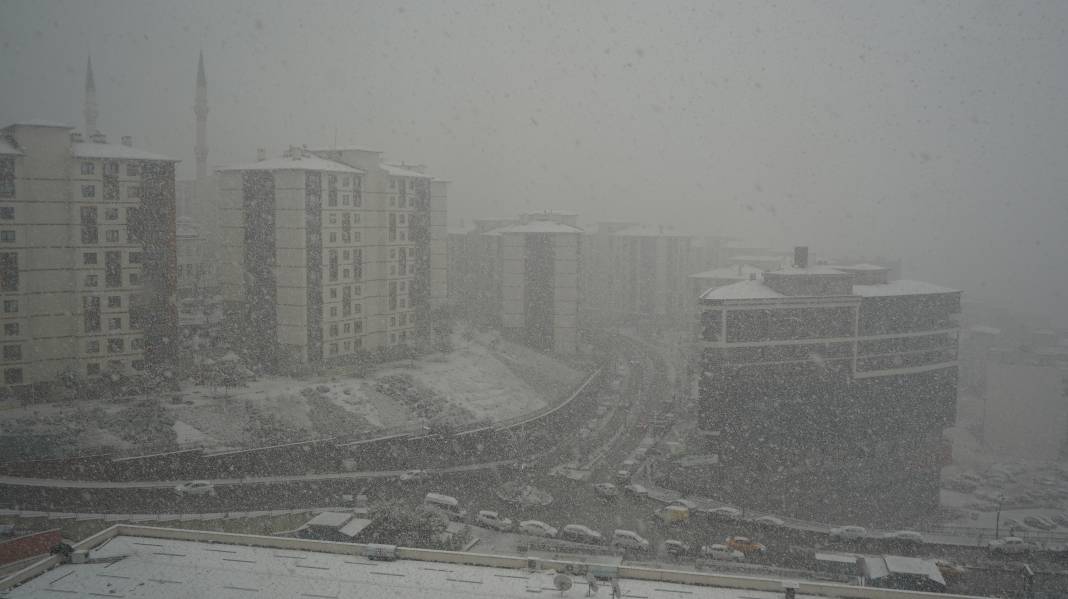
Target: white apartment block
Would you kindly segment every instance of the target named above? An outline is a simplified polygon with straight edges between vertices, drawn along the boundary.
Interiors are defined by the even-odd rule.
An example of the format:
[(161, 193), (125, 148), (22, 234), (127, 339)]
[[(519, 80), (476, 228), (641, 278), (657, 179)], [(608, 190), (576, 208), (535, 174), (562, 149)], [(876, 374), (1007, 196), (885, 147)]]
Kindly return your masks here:
[(27, 122), (0, 129), (0, 296), (3, 308), (2, 362), (3, 387), (10, 392), (31, 393), (67, 374), (92, 377), (105, 374), (134, 374), (150, 364), (170, 361), (176, 340), (175, 281), (174, 159), (133, 148), (128, 137), (120, 144), (109, 144), (99, 132), (85, 140), (71, 127), (57, 123)]
[(248, 348), (269, 349), (273, 354), (259, 356), (267, 363), (285, 365), (343, 361), (362, 351), (426, 342), (432, 333), (432, 307), (444, 301), (446, 293), (445, 222), (447, 183), (435, 180), (416, 167), (383, 163), (380, 152), (352, 148), (311, 151), (293, 146), (283, 157), (219, 169), (219, 202), (223, 257), (219, 272), (223, 296), (233, 311), (244, 314), (249, 324)]

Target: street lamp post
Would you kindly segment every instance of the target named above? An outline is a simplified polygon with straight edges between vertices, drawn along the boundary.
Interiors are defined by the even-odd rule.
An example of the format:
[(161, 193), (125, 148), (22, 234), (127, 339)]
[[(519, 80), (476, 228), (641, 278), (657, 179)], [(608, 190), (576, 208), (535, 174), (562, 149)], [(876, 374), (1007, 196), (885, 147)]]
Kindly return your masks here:
[(995, 533), (995, 539), (999, 539), (1000, 521), (1000, 517), (1002, 506), (1004, 500), (1004, 496), (999, 496), (997, 510), (996, 514)]

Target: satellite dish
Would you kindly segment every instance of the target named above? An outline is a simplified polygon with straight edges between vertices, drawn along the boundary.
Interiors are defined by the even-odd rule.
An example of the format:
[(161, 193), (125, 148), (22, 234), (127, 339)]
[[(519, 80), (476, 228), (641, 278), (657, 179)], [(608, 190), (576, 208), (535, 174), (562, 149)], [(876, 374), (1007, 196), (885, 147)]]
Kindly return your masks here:
[(556, 575), (553, 580), (555, 588), (563, 593), (568, 590), (572, 587), (572, 579), (568, 575), (560, 573)]

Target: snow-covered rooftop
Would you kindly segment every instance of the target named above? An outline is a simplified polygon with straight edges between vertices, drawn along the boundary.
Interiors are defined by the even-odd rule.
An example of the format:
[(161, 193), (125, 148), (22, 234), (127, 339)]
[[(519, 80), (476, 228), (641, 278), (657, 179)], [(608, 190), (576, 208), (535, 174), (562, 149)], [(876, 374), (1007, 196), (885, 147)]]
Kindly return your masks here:
[(739, 262), (766, 262), (777, 261), (781, 262), (785, 260), (785, 256), (779, 255), (772, 255), (739, 255), (730, 257), (729, 260)]
[(710, 300), (751, 299), (762, 299), (786, 297), (766, 286), (762, 281), (754, 280), (745, 280), (733, 284), (709, 290), (701, 295), (701, 299)]
[[(90, 553), (93, 563), (60, 565), (7, 592), (6, 597), (21, 598), (48, 596), (81, 597), (152, 597), (158, 599), (175, 599), (193, 597), (245, 597), (264, 598), (325, 597), (344, 599), (467, 599), (474, 596), (507, 599), (529, 599), (532, 595), (561, 596), (554, 584), (555, 571), (469, 565), (456, 563), (408, 560), (371, 561), (357, 554), (350, 544), (299, 542), (303, 547), (324, 547), (323, 552), (237, 544), (244, 535), (233, 535), (235, 544), (162, 538), (117, 535)], [(620, 585), (625, 597), (645, 597), (651, 599), (691, 596), (707, 599), (780, 599), (783, 593), (694, 585), (658, 580), (621, 579)], [(569, 597), (585, 596), (587, 587), (583, 578), (575, 576)], [(471, 562), (489, 562), (494, 558), (471, 555)], [(333, 549), (326, 546), (352, 547), (353, 551)], [(601, 588), (599, 596), (608, 596), (609, 589)], [(283, 539), (271, 539), (276, 546)]]
[(308, 154), (297, 157), (279, 157), (251, 163), (218, 167), (217, 171), (235, 171), (258, 170), (268, 171), (283, 170), (306, 170), (336, 172), (356, 174), (363, 174), (361, 170), (336, 162)]
[(695, 274), (689, 275), (689, 278), (702, 279), (749, 279), (749, 274), (761, 275), (764, 270), (747, 264), (742, 264), (734, 267), (721, 267)]
[(656, 237), (660, 236), (669, 237), (689, 237), (689, 235), (677, 230), (665, 227), (660, 227), (649, 225), (635, 225), (615, 232), (613, 235), (621, 236), (644, 237)]
[(382, 151), (355, 145), (344, 145), (346, 146), (322, 147), (309, 149), (309, 151), (314, 152), (348, 151), (356, 151), (378, 153), (382, 153)]
[(181, 160), (120, 144), (88, 142), (74, 142), (72, 146), (72, 154), (78, 158), (89, 158), (93, 159), (102, 158), (177, 162)]
[(383, 162), (379, 166), (392, 176), (432, 179), (432, 177), (423, 173), (413, 170), (402, 165), (387, 163)]
[(534, 221), (528, 223), (509, 226), (496, 229), (490, 232), (495, 234), (516, 233), (583, 233), (582, 229), (550, 221)]
[(829, 267), (859, 271), (884, 271), (890, 269), (887, 267), (865, 263), (849, 265), (828, 265)]
[(0, 135), (0, 155), (22, 155), (23, 153), (17, 147), (4, 137)]
[(823, 266), (812, 266), (804, 268), (790, 266), (772, 271), (768, 274), (776, 275), (795, 276), (844, 276), (849, 274), (833, 268)]
[(900, 279), (883, 284), (865, 285), (853, 285), (853, 294), (867, 297), (894, 296), (955, 293), (959, 290), (914, 280)]
[(30, 120), (14, 122), (4, 128), (20, 126), (37, 127), (44, 127), (70, 129), (74, 129), (74, 127), (65, 123), (40, 119), (30, 119)]

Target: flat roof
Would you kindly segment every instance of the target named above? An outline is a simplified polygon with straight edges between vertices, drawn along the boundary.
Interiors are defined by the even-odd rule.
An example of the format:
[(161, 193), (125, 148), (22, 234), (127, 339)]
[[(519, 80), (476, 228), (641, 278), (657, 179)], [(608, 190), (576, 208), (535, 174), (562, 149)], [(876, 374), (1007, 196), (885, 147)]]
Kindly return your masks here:
[(379, 166), (388, 173), (393, 176), (411, 177), (416, 178), (432, 179), (432, 177), (423, 173), (413, 170), (402, 165), (392, 164), (387, 162), (383, 162)]
[(72, 154), (78, 158), (108, 158), (134, 160), (142, 160), (176, 162), (181, 160), (120, 144), (100, 143), (89, 141), (72, 143)]
[[(862, 297), (883, 297), (959, 293), (957, 290), (919, 281), (907, 280), (896, 280), (885, 284), (863, 285), (852, 285), (852, 295)], [(760, 280), (745, 280), (739, 282), (709, 290), (701, 295), (701, 299), (712, 300), (760, 299), (788, 297), (772, 289)], [(849, 275), (838, 271), (833, 271), (825, 274), (830, 275), (834, 274)], [(763, 274), (784, 274), (782, 270)], [(795, 273), (800, 269), (790, 269)]]
[[(290, 599), (296, 597), (351, 599), (467, 599), (474, 596), (508, 599), (530, 599), (531, 595), (561, 596), (554, 584), (555, 571), (468, 565), (449, 562), (408, 560), (372, 561), (360, 555), (162, 538), (117, 535), (90, 553), (92, 563), (59, 565), (8, 591), (6, 597), (150, 597), (158, 599), (184, 599), (189, 597)], [(709, 599), (781, 599), (782, 591), (774, 592), (692, 585), (673, 582), (624, 578), (619, 582), (625, 597), (664, 599), (688, 596)], [(585, 596), (586, 581), (581, 577), (572, 577), (573, 587), (567, 596)], [(349, 544), (299, 541), (300, 546), (353, 546)], [(601, 581), (598, 596), (609, 596), (607, 584)], [(471, 555), (472, 560), (490, 562), (496, 557)], [(197, 537), (198, 531), (173, 531)]]
[(761, 275), (764, 271), (763, 269), (746, 264), (742, 264), (737, 266), (722, 267), (709, 270), (700, 273), (689, 275), (689, 278), (708, 279), (737, 279), (741, 280), (748, 279), (750, 274), (754, 274)]
[(765, 285), (762, 281), (756, 280), (743, 280), (743, 281), (709, 290), (701, 295), (701, 299), (710, 300), (743, 299), (762, 299), (787, 297)]
[(866, 297), (893, 296), (958, 293), (959, 290), (914, 280), (900, 279), (883, 284), (863, 285), (853, 285), (854, 294)]
[(491, 232), (498, 234), (511, 233), (583, 233), (582, 229), (550, 221), (534, 221), (525, 224), (513, 225), (495, 229)]
[(4, 127), (4, 129), (20, 126), (35, 127), (62, 128), (63, 129), (74, 129), (75, 127), (61, 122), (44, 120), (42, 119), (32, 119), (28, 120), (14, 122)]
[(285, 170), (307, 170), (362, 174), (364, 171), (343, 164), (311, 155), (305, 155), (297, 158), (285, 157), (278, 157), (256, 162), (218, 167), (216, 171), (249, 171), (260, 170), (264, 171)]

